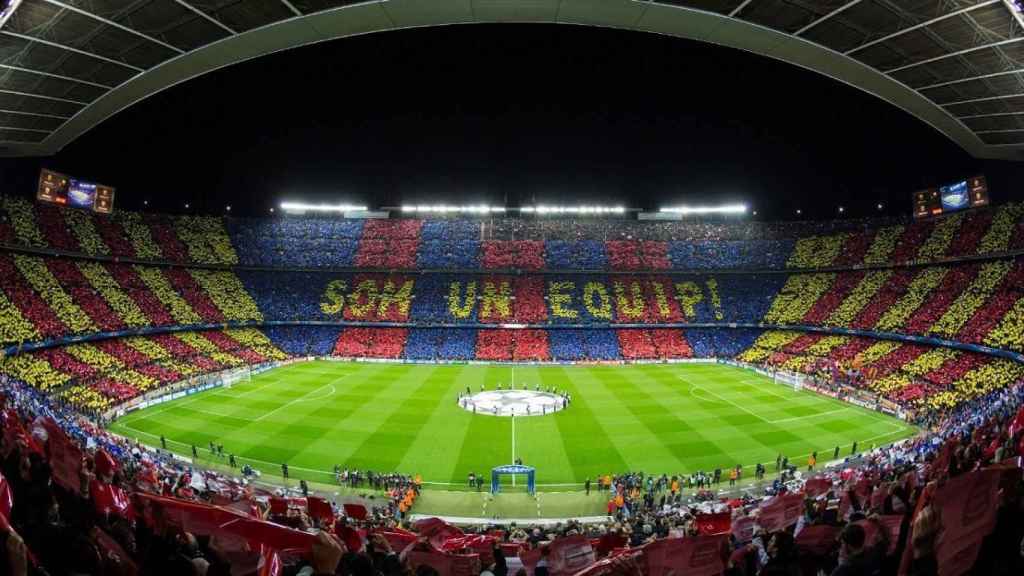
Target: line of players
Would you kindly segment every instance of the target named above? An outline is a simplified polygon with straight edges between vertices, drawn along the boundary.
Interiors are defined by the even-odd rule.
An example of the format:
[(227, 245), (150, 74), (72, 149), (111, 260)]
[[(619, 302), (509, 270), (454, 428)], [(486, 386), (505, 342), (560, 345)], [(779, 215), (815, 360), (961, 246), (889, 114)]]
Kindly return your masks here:
[[(533, 391), (538, 392), (542, 392), (557, 396), (561, 399), (561, 405), (557, 409), (564, 409), (570, 404), (572, 399), (570, 394), (566, 391), (558, 390), (554, 386), (541, 390), (539, 383), (535, 385)], [(474, 414), (478, 411), (476, 403), (470, 401), (472, 394), (471, 388), (468, 384), (464, 393), (460, 392), (457, 398), (457, 404), (464, 409), (471, 409)], [(526, 416), (532, 415), (531, 408), (529, 404), (526, 405)], [(503, 383), (499, 382), (496, 388), (497, 391), (504, 391)], [(479, 392), (485, 392), (487, 387), (481, 382)], [(541, 405), (542, 415), (546, 415), (547, 405)], [(493, 415), (498, 415), (498, 406), (493, 406), (492, 411)], [(510, 384), (507, 390), (511, 391), (515, 389), (514, 384)], [(528, 384), (524, 384), (523, 391), (530, 391)], [(514, 408), (511, 415), (515, 415)]]

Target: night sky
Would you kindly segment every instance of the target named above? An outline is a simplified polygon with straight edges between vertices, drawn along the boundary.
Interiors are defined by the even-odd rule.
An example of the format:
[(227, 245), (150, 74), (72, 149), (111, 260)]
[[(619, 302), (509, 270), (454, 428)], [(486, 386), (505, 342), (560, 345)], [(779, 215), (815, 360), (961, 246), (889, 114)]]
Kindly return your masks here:
[(167, 90), (111, 118), (50, 159), (0, 160), (0, 176), (7, 192), (31, 193), (40, 165), (118, 188), (118, 206), (181, 212), (186, 201), (194, 211), (219, 214), (231, 203), (234, 214), (264, 214), (283, 199), (361, 203), (373, 207), (411, 202), (569, 203), (599, 201), (649, 209), (677, 203), (745, 201), (763, 218), (791, 218), (799, 206), (806, 217), (833, 218), (839, 205), (847, 206), (846, 217), (877, 213), (876, 204), (883, 201), (886, 213), (909, 213), (911, 191), (986, 172), (995, 202), (1021, 198), (1016, 183), (1024, 173), (1022, 165), (974, 160), (942, 135), (902, 111), (853, 88), (796, 67), (736, 50), (642, 33), (553, 25), (470, 25), (375, 34), (298, 49), (230, 67)]

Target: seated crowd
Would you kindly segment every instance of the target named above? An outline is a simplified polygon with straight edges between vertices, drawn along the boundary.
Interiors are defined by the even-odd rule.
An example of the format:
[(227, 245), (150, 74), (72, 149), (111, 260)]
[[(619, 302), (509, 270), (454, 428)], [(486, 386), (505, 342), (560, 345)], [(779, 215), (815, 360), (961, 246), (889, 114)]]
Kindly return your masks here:
[(1012, 360), (1003, 359), (980, 353), (869, 338), (797, 332), (766, 331), (749, 348), (737, 356), (737, 360), (783, 370), (807, 374), (829, 387), (843, 386), (848, 390), (863, 390), (871, 392), (895, 406), (916, 411), (917, 418), (928, 418), (945, 414), (966, 402), (983, 396), (993, 391), (1008, 388), (1024, 379), (1024, 365)]
[(528, 270), (688, 270), (798, 268), (925, 262), (1024, 249), (1023, 205), (1012, 204), (922, 221), (879, 219), (784, 223), (741, 221), (715, 223), (648, 221), (626, 219), (516, 218), (458, 219), (333, 219), (313, 217), (241, 218), (161, 215), (120, 212), (108, 217), (4, 196), (0, 211), (0, 241), (14, 245), (106, 256), (200, 264), (312, 268), (348, 268), (455, 270), (477, 269)]
[(265, 320), (294, 321), (314, 320), (325, 321), (398, 322), (414, 324), (569, 324), (589, 326), (606, 324), (739, 323), (760, 323), (787, 281), (784, 274), (744, 274), (681, 276), (642, 274), (629, 275), (597, 274), (541, 274), (495, 275), (436, 273), (402, 274), (327, 272), (278, 272), (245, 270), (235, 273)]
[(305, 484), (287, 494), (262, 488), (250, 476), (234, 477), (195, 468), (190, 462), (107, 433), (19, 382), (3, 378), (0, 383), (0, 532), (5, 537), (0, 564), (9, 575), (116, 574), (335, 574), (369, 576), (538, 574), (628, 576), (670, 572), (738, 576), (775, 575), (971, 574), (1014, 575), (1024, 569), (1024, 486), (1020, 461), (1024, 454), (1024, 391), (1020, 386), (996, 391), (961, 406), (932, 431), (914, 439), (855, 453), (803, 474), (796, 465), (777, 464), (771, 472), (759, 467), (752, 482), (720, 491), (720, 474), (681, 475), (629, 473), (599, 477), (596, 488), (607, 492), (609, 518), (588, 525), (575, 522), (542, 526), (495, 525), (461, 529), (434, 518), (412, 522), (406, 516), (419, 490), (416, 478), (336, 469), (339, 483), (380, 491), (383, 498), (341, 503), (310, 492)]
[(165, 386), (223, 370), (283, 360), (289, 356), (273, 345), (268, 337), (256, 329), (245, 328), (196, 332), (178, 332), (76, 343), (54, 348), (46, 348), (0, 358), (0, 374), (16, 378), (52, 395), (59, 400), (90, 414), (97, 414), (122, 403)]
[[(1009, 257), (951, 263), (949, 259), (1000, 254), (1024, 249), (1024, 205), (1014, 204), (922, 221), (877, 220), (787, 224), (515, 219), (335, 220), (313, 218), (241, 219), (131, 213), (103, 216), (4, 197), (0, 209), (0, 242), (17, 247), (63, 251), (90, 257), (41, 256), (16, 250), (0, 254), (0, 533), (7, 535), (0, 563), (11, 574), (337, 573), (356, 576), (503, 573), (521, 565), (528, 576), (542, 572), (647, 575), (675, 570), (658, 542), (711, 551), (709, 574), (890, 574), (959, 574), (952, 565), (982, 574), (1021, 573), (1021, 460), (1024, 455), (1023, 363), (961, 347), (965, 343), (1024, 353), (1024, 259)], [(602, 478), (610, 518), (604, 526), (499, 527), (471, 536), (441, 522), (403, 523), (419, 491), (415, 479), (393, 473), (337, 472), (340, 481), (387, 494), (367, 515), (306, 494), (289, 497), (258, 490), (251, 481), (202, 471), (169, 455), (106, 433), (82, 418), (214, 372), (308, 355), (441, 361), (615, 361), (726, 358), (805, 375), (824, 392), (908, 414), (932, 431), (911, 441), (854, 454), (822, 472), (801, 474), (781, 462), (771, 481), (762, 467), (754, 471), (758, 488), (721, 498), (717, 475), (647, 476), (634, 472)], [(234, 269), (238, 266), (399, 270), (395, 273)], [(955, 347), (892, 339), (892, 335), (922, 336), (957, 342)], [(710, 273), (718, 269), (793, 269), (793, 273)], [(861, 335), (782, 329), (789, 327), (860, 330)], [(623, 274), (521, 273), (546, 270), (628, 272)], [(570, 550), (587, 560), (569, 571), (564, 565)], [(751, 471), (725, 471), (732, 484)], [(671, 270), (703, 270), (708, 274), (670, 275)], [(988, 504), (969, 509), (965, 494)], [(894, 263), (926, 266), (858, 269)], [(345, 325), (300, 325), (311, 320)]]
[(1014, 259), (940, 267), (790, 275), (764, 316), (764, 322), (773, 324), (832, 327), (849, 327), (861, 330), (917, 335), (1006, 349), (1024, 350), (1023, 330), (1024, 296), (1024, 260)]
[[(1013, 362), (943, 348), (842, 335), (767, 333), (755, 344), (746, 332), (723, 324), (856, 328), (873, 337), (907, 333), (1014, 351), (1024, 351), (1024, 264), (1018, 259), (901, 269), (807, 274), (631, 275), (597, 274), (475, 275), (238, 271), (152, 266), (28, 255), (0, 253), (0, 340), (8, 348), (0, 369), (96, 411), (192, 375), (178, 366), (157, 364), (170, 346), (172, 357), (189, 358), (202, 374), (267, 356), (225, 341), (209, 342), (195, 331), (147, 335), (130, 341), (156, 342), (155, 347), (106, 339), (102, 344), (61, 340), (110, 332), (126, 335), (160, 327), (208, 328), (262, 322), (340, 321), (354, 324), (305, 332), (295, 327), (268, 328), (282, 343), (271, 356), (308, 355), (454, 360), (588, 361), (732, 357), (798, 372), (835, 374), (852, 366), (868, 368), (853, 383), (905, 408), (940, 411), (1015, 381), (1021, 372)], [(674, 324), (710, 324), (718, 328), (667, 328)], [(46, 349), (19, 355), (42, 341)], [(408, 227), (393, 230), (398, 236), (413, 234)], [(510, 323), (519, 329), (489, 329)], [(388, 326), (359, 325), (386, 322)]]
[(239, 278), (229, 271), (147, 266), (73, 259), (31, 256), (18, 253), (0, 252), (0, 305), (6, 313), (0, 323), (0, 344), (6, 345), (79, 335), (164, 326), (223, 324), (227, 322), (249, 322), (263, 320), (263, 315)]

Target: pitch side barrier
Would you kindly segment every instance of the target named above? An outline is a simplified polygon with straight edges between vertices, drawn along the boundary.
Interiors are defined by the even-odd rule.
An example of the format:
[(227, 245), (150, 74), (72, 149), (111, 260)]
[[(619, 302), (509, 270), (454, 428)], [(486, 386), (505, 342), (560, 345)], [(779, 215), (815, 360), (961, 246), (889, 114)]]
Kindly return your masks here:
[(312, 357), (302, 357), (279, 361), (275, 361), (240, 367), (194, 376), (149, 392), (131, 399), (109, 409), (103, 413), (103, 417), (108, 420), (119, 418), (130, 412), (142, 409), (216, 388), (230, 385), (246, 377), (262, 373), (285, 365), (312, 360)]
[(232, 271), (242, 271), (347, 273), (402, 274), (407, 275), (436, 274), (491, 275), (581, 275), (589, 274), (620, 275), (654, 274), (665, 275), (744, 275), (818, 273), (882, 270), (887, 269), (941, 266), (1006, 259), (1024, 256), (1024, 249), (945, 258), (931, 261), (909, 261), (903, 262), (805, 268), (801, 267), (786, 268), (660, 269), (638, 270), (582, 269), (554, 269), (530, 270), (499, 268), (490, 269), (474, 268), (436, 268), (393, 268), (325, 267), (321, 268), (202, 264), (198, 263), (185, 263), (101, 255), (0, 243), (0, 250), (34, 255), (173, 268), (185, 268)]
[(10, 345), (0, 350), (1, 356), (11, 356), (21, 353), (78, 343), (98, 341), (115, 338), (189, 331), (214, 330), (236, 328), (254, 328), (280, 326), (324, 326), (341, 327), (467, 329), (479, 330), (508, 329), (580, 330), (585, 329), (737, 329), (780, 330), (862, 337), (927, 345), (979, 353), (1024, 363), (1024, 353), (956, 341), (923, 336), (832, 327), (759, 323), (679, 323), (657, 324), (627, 323), (577, 324), (504, 324), (482, 323), (424, 323), (400, 322), (321, 321), (295, 321), (230, 322), (224, 323), (149, 327), (62, 337), (48, 340)]
[(860, 407), (889, 415), (913, 423), (915, 413), (894, 402), (879, 396), (870, 391), (846, 385), (840, 382), (831, 382), (822, 380), (811, 375), (781, 370), (772, 369), (764, 366), (742, 362), (731, 359), (719, 359), (720, 363), (750, 370), (778, 382), (782, 382), (798, 390), (809, 390), (815, 393), (855, 405)]

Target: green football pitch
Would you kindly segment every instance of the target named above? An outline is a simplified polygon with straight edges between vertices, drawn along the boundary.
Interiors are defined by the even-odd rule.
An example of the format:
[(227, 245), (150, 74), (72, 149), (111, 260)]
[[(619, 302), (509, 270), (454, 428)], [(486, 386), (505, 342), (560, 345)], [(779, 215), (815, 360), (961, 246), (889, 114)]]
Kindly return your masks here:
[[(231, 387), (215, 389), (129, 413), (110, 426), (113, 431), (157, 447), (163, 435), (172, 450), (189, 457), (194, 444), (204, 459), (211, 440), (242, 461), (271, 474), (280, 474), (280, 463), (288, 462), (291, 476), (329, 484), (335, 463), (344, 468), (419, 474), (430, 488), (464, 489), (468, 473), (487, 474), (496, 465), (511, 463), (514, 457), (535, 468), (540, 491), (577, 491), (584, 480), (602, 474), (632, 471), (668, 475), (744, 465), (749, 476), (758, 461), (772, 470), (780, 452), (802, 467), (813, 450), (819, 452), (819, 462), (830, 460), (837, 445), (845, 457), (856, 440), (862, 449), (912, 436), (917, 430), (899, 420), (805, 391), (796, 391), (746, 369), (716, 364), (662, 364), (602, 366), (421, 365), (316, 361), (287, 365), (252, 377)], [(459, 392), (508, 386), (514, 380), (516, 388), (552, 387), (571, 393), (572, 403), (564, 410), (542, 416), (509, 418), (475, 414), (456, 405)]]

